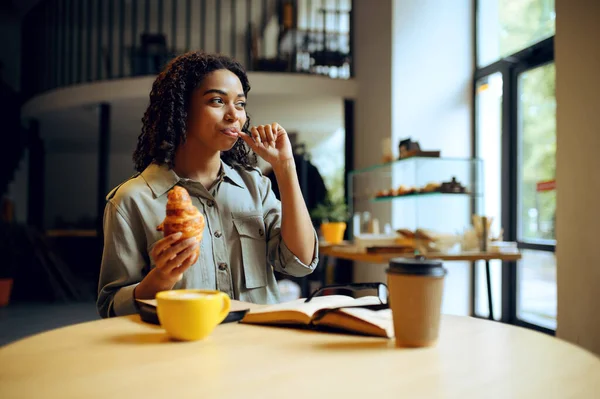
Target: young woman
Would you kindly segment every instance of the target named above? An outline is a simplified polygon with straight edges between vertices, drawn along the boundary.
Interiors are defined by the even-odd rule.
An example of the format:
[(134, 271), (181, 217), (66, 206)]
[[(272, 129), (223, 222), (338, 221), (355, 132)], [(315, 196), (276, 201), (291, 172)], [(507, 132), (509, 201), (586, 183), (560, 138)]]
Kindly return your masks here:
[[(277, 303), (280, 293), (272, 269), (295, 276), (308, 275), (316, 267), (318, 256), (317, 239), (299, 187), (291, 145), (285, 129), (277, 123), (249, 128), (249, 119), (245, 107), (250, 86), (244, 68), (236, 61), (223, 56), (192, 52), (174, 59), (155, 80), (150, 95), (150, 102), (143, 119), (143, 126), (133, 158), (138, 174), (111, 191), (107, 197), (104, 219), (104, 248), (99, 282), (98, 311), (102, 317), (136, 313), (135, 299), (152, 299), (158, 291), (181, 288), (217, 289), (226, 293), (232, 298), (257, 303)], [(165, 217), (168, 191), (177, 185), (187, 188), (194, 204), (205, 217), (205, 226), (201, 244), (193, 239), (181, 240), (178, 233), (165, 237), (156, 228)], [(272, 166), (280, 191), (281, 203), (275, 198), (268, 179), (256, 168), (256, 153)], [(200, 256), (195, 260), (196, 245), (200, 245)]]

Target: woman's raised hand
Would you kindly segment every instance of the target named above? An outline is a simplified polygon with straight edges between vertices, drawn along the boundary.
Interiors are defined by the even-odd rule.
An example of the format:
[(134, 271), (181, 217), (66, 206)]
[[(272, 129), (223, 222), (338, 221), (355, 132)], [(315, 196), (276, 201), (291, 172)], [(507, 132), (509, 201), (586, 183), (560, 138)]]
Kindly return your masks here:
[(254, 152), (275, 168), (278, 164), (293, 159), (293, 153), (291, 144), (287, 133), (282, 126), (275, 122), (269, 125), (254, 126), (250, 128), (250, 135), (241, 132), (240, 136), (250, 147)]

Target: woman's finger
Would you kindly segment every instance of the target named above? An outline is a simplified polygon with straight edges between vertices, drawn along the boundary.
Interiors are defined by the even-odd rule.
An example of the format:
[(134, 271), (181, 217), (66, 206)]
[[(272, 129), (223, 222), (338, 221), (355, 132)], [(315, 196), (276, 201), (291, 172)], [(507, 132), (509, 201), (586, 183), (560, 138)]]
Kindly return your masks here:
[(253, 126), (250, 131), (251, 133), (251, 135), (255, 143), (255, 144), (260, 145), (262, 142), (260, 134), (258, 129), (256, 128), (258, 127)]
[(256, 152), (258, 149), (258, 147), (254, 139), (249, 135), (244, 132), (241, 132), (239, 136), (240, 136), (245, 143), (254, 151)]
[(185, 259), (181, 265), (182, 266), (176, 267), (178, 268), (173, 269), (172, 273), (178, 274), (182, 274), (194, 264), (198, 258), (197, 254), (193, 254), (186, 259)]
[(273, 122), (271, 125), (275, 141), (276, 141), (279, 135), (281, 130), (283, 130), (283, 128), (277, 122)]
[(258, 133), (260, 134), (261, 144), (263, 144), (265, 146), (269, 145), (268, 144), (268, 138), (267, 138), (264, 125), (261, 125), (257, 127)]
[(151, 251), (152, 258), (156, 261), (160, 254), (167, 249), (174, 243), (181, 238), (182, 234), (181, 232), (178, 232), (165, 237), (156, 243)]
[(264, 126), (265, 136), (265, 140), (268, 146), (269, 145), (274, 146), (275, 140), (274, 136), (275, 132), (275, 131), (272, 130), (272, 126), (270, 125), (266, 125)]
[(182, 266), (187, 258), (192, 258), (196, 255), (194, 253), (197, 248), (195, 244), (194, 246), (187, 248), (183, 251), (179, 253), (172, 259), (168, 261), (162, 266), (161, 270), (165, 273), (171, 273), (176, 269)]
[(161, 253), (155, 261), (157, 267), (161, 267), (168, 262), (176, 257), (180, 253), (191, 248), (194, 248), (197, 243), (196, 237), (192, 237), (181, 241), (173, 245), (169, 248)]
[(192, 260), (191, 259), (191, 264), (193, 264), (197, 261), (199, 256), (199, 251), (198, 253), (194, 253), (193, 257), (191, 258)]

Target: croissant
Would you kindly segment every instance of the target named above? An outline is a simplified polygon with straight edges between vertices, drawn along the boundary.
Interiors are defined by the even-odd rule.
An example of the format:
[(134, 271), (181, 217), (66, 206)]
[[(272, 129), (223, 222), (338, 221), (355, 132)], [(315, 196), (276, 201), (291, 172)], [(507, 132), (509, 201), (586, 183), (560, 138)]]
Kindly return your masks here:
[[(205, 220), (203, 215), (192, 203), (189, 194), (184, 187), (176, 186), (170, 190), (167, 197), (166, 216), (162, 223), (157, 228), (158, 231), (163, 231), (164, 237), (178, 232), (182, 232), (182, 239), (196, 237), (197, 241), (201, 242), (205, 224)], [(196, 247), (193, 260), (195, 262), (199, 255), (199, 246)]]

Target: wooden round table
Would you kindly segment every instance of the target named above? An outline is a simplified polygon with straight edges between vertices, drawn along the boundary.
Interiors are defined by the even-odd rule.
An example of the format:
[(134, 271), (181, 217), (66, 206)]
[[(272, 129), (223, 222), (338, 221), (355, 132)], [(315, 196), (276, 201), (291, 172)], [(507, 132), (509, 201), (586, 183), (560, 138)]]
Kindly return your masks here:
[(600, 394), (600, 359), (579, 347), (540, 333), (495, 322), (456, 316), (443, 316), (440, 340), (435, 347), (423, 349), (395, 349), (393, 340), (272, 327), (236, 324), (221, 325), (204, 341), (182, 343), (170, 341), (160, 327), (142, 323), (137, 315), (74, 325), (33, 336), (0, 348), (0, 398), (149, 398), (153, 397), (176, 398), (222, 397), (227, 398), (357, 397), (376, 398), (424, 397), (525, 398), (598, 398)]

